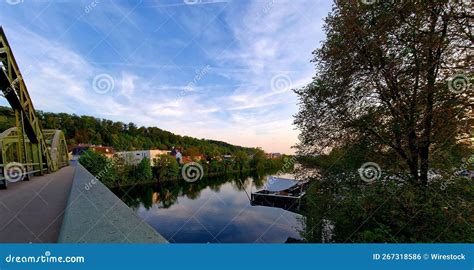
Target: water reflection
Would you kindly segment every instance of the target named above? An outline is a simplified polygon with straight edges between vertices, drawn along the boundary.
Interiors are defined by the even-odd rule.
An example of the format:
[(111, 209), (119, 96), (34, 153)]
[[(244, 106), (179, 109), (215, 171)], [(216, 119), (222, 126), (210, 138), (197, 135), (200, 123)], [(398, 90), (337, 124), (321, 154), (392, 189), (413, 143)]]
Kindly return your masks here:
[(249, 196), (251, 192), (262, 187), (266, 181), (266, 174), (253, 174), (233, 174), (203, 179), (194, 183), (180, 182), (140, 186), (118, 190), (114, 192), (144, 220), (171, 242), (179, 243), (283, 243), (290, 239), (301, 239), (299, 234), (301, 230), (300, 215), (277, 208), (250, 205)]

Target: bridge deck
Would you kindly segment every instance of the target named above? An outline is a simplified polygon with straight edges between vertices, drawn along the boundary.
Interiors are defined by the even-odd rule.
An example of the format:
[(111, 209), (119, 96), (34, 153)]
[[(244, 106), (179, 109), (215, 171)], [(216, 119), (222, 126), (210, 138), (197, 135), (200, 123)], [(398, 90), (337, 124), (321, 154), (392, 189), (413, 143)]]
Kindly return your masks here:
[(62, 169), (55, 173), (39, 177), (34, 177), (31, 181), (8, 184), (8, 190), (0, 190), (0, 242), (17, 243), (56, 243), (58, 239), (72, 183), (75, 169), (70, 166)]

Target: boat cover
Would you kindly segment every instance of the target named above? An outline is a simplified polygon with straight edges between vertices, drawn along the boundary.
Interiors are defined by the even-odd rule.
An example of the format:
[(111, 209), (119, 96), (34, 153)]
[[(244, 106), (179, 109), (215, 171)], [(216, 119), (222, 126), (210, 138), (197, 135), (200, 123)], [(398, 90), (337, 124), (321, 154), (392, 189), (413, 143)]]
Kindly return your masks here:
[(298, 184), (299, 181), (290, 179), (280, 178), (272, 176), (271, 176), (267, 178), (269, 179), (265, 185), (265, 189), (271, 192), (278, 192), (286, 190), (293, 187)]

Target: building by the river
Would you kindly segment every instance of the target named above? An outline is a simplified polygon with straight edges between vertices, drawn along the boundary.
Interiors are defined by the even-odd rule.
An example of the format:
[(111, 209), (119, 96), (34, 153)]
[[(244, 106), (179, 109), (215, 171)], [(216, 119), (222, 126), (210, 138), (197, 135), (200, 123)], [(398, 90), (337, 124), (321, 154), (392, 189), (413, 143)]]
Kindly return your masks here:
[(161, 155), (166, 155), (171, 153), (171, 151), (165, 150), (161, 150), (155, 149), (157, 150), (147, 150), (131, 151), (127, 151), (117, 152), (116, 155), (124, 159), (126, 163), (131, 165), (135, 165), (139, 164), (142, 160), (145, 157), (149, 159), (152, 166), (154, 165), (154, 159)]

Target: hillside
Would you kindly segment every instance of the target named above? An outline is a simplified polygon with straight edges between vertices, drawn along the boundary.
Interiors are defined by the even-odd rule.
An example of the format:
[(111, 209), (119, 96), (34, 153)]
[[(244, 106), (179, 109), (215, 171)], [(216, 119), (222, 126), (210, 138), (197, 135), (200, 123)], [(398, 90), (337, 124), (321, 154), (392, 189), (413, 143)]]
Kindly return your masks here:
[[(138, 127), (133, 123), (114, 122), (114, 121), (87, 116), (79, 116), (74, 114), (60, 113), (51, 113), (38, 111), (38, 115), (41, 120), (44, 129), (62, 129), (65, 134), (68, 145), (72, 146), (81, 143), (112, 146), (117, 150), (122, 151), (144, 149), (169, 149), (174, 146), (180, 148), (197, 150), (201, 153), (213, 156), (219, 154), (231, 154), (236, 152), (242, 150), (250, 154), (256, 151), (256, 149), (232, 145), (228, 143), (220, 141), (193, 138), (188, 136), (181, 136), (161, 129), (156, 127)], [(0, 106), (0, 132), (15, 126), (15, 118), (12, 110), (7, 107)]]

